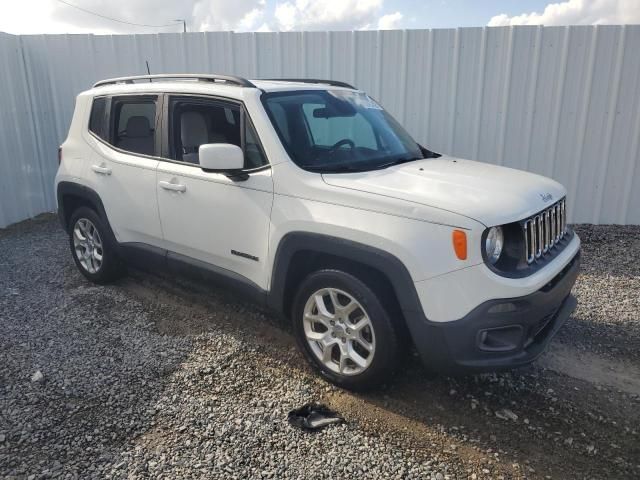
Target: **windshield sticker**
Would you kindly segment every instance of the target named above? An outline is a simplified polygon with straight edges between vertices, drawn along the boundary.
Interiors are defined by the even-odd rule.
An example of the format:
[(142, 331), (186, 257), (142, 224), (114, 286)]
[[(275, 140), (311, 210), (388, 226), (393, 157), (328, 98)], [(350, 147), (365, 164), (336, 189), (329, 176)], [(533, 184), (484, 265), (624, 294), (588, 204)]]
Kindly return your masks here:
[(361, 108), (377, 110), (385, 110), (376, 101), (364, 92), (332, 91), (327, 91), (328, 94), (340, 100), (348, 102)]
[(383, 110), (383, 109), (377, 102), (367, 95), (366, 94), (362, 96), (366, 99), (364, 103), (363, 101), (363, 106), (366, 108), (370, 109)]

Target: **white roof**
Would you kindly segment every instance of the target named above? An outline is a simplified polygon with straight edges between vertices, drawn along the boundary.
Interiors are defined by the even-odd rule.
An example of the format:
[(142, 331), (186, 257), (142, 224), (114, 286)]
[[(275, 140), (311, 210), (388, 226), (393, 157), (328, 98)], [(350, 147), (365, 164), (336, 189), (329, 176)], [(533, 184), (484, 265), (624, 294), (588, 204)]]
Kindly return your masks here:
[[(207, 95), (218, 95), (238, 100), (242, 100), (248, 92), (255, 92), (254, 88), (219, 82), (198, 81), (197, 79), (186, 79), (182, 80), (168, 79), (155, 79), (150, 82), (139, 80), (134, 83), (113, 83), (97, 86), (84, 93), (94, 96), (102, 94), (112, 95), (116, 94), (147, 93), (191, 93)], [(326, 90), (330, 89), (349, 90), (348, 88), (319, 83), (312, 83), (278, 80), (248, 80), (258, 89), (268, 92), (306, 90)]]
[(249, 80), (257, 87), (267, 92), (297, 90), (327, 90), (329, 89), (352, 90), (347, 88), (320, 83), (315, 83), (273, 80)]

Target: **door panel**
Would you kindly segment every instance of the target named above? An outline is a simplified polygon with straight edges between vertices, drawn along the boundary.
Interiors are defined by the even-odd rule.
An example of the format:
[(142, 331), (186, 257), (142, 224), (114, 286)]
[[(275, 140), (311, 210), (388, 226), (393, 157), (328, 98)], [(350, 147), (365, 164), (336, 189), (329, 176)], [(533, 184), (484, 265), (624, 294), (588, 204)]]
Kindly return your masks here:
[(156, 191), (156, 171), (159, 161), (151, 156), (160, 151), (159, 142), (162, 134), (158, 128), (161, 108), (160, 99), (154, 95), (120, 95), (114, 96), (98, 97), (94, 102), (89, 127), (92, 133), (84, 132), (85, 139), (92, 147), (91, 159), (87, 174), (90, 185), (98, 194), (102, 201), (112, 229), (120, 243), (135, 242), (160, 245), (163, 241), (157, 204)]
[(109, 221), (119, 243), (138, 242), (159, 246), (162, 240), (156, 196), (156, 170), (159, 160), (123, 153), (113, 149), (92, 137), (94, 144), (94, 152), (88, 176), (93, 182), (92, 188), (97, 192), (103, 203)]
[(197, 166), (161, 161), (157, 171), (157, 195), (166, 249), (215, 265), (239, 274), (266, 290), (267, 283), (266, 265), (271, 207), (273, 202), (273, 188), (271, 168), (251, 173), (246, 181), (235, 181), (220, 173), (207, 173)]

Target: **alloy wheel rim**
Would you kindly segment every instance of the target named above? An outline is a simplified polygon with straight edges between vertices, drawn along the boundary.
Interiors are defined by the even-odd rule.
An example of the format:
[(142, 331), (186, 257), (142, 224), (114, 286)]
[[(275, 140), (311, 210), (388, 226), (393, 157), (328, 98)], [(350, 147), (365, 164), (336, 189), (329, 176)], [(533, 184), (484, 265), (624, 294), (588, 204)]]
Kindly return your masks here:
[(361, 374), (369, 367), (374, 357), (376, 345), (375, 333), (369, 315), (359, 302), (351, 295), (341, 290), (333, 288), (323, 288), (312, 294), (306, 303), (303, 315), (303, 323), (305, 336), (309, 346), (314, 355), (326, 368), (335, 373), (349, 376)]
[(91, 221), (85, 218), (81, 218), (76, 222), (73, 232), (73, 241), (75, 254), (79, 262), (86, 271), (92, 274), (96, 273), (100, 270), (103, 260), (103, 247), (101, 238), (97, 229)]

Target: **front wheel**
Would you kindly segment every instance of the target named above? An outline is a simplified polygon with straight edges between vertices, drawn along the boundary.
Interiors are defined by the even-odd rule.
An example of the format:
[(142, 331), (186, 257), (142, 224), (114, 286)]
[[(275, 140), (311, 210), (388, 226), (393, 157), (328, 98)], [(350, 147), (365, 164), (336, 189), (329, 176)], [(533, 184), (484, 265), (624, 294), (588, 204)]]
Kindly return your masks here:
[(312, 274), (303, 281), (295, 298), (292, 311), (295, 334), (302, 351), (313, 366), (332, 383), (348, 389), (359, 390), (372, 388), (388, 380), (397, 365), (398, 355), (398, 337), (390, 316), (374, 292), (363, 282), (353, 275), (337, 270), (323, 270)]

